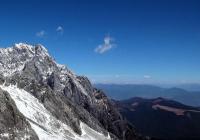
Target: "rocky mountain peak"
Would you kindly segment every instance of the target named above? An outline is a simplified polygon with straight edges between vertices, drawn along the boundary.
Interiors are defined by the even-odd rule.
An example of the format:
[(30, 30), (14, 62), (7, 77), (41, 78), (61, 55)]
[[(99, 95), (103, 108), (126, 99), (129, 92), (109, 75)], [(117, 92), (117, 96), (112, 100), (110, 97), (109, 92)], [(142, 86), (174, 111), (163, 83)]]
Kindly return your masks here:
[(13, 73), (21, 71), (24, 68), (25, 64), (36, 57), (36, 56), (42, 58), (40, 59), (44, 59), (45, 57), (49, 57), (47, 58), (52, 59), (48, 53), (48, 51), (41, 45), (35, 45), (35, 46), (23, 43), (19, 43), (12, 46), (13, 47), (5, 48), (0, 48), (0, 74), (6, 77), (11, 76)]
[[(105, 140), (104, 135), (107, 137), (109, 133), (113, 139), (125, 139), (130, 140), (134, 137), (136, 137), (133, 127), (128, 124), (128, 122), (123, 119), (111, 101), (105, 96), (103, 92), (95, 89), (90, 82), (87, 77), (79, 76), (76, 75), (64, 66), (57, 63), (49, 54), (46, 48), (41, 45), (29, 45), (24, 43), (20, 43), (8, 48), (0, 48), (0, 78), (1, 88), (7, 91), (13, 98), (17, 102), (19, 102), (19, 108), (20, 112), (23, 112), (25, 108), (27, 109), (28, 100), (31, 102), (35, 101), (40, 104), (37, 106), (43, 106), (43, 112), (47, 112), (56, 122), (60, 121), (71, 128), (75, 132), (80, 135), (84, 133), (81, 124), (85, 124), (92, 129), (101, 133), (101, 137), (97, 140)], [(45, 127), (47, 133), (52, 133), (52, 128), (48, 129), (49, 126), (45, 125), (45, 114), (39, 115), (38, 117), (38, 111), (26, 114), (25, 117), (29, 116), (28, 120), (31, 124), (33, 120), (35, 124), (40, 124), (41, 119), (44, 124), (42, 127)], [(29, 97), (26, 101), (27, 103), (21, 102), (25, 97)], [(34, 102), (28, 106), (34, 109)], [(22, 103), (26, 107), (24, 108), (20, 108)], [(54, 123), (52, 127), (58, 127)], [(18, 90), (18, 95), (16, 95)], [(24, 96), (23, 98), (19, 96)], [(120, 132), (123, 131), (123, 134)]]
[(28, 52), (36, 55), (44, 55), (49, 56), (47, 49), (42, 45), (40, 44), (35, 45), (31, 45), (24, 43), (20, 43), (16, 44), (12, 47), (7, 49), (13, 50), (11, 49), (17, 49), (20, 53), (20, 51), (24, 52)]

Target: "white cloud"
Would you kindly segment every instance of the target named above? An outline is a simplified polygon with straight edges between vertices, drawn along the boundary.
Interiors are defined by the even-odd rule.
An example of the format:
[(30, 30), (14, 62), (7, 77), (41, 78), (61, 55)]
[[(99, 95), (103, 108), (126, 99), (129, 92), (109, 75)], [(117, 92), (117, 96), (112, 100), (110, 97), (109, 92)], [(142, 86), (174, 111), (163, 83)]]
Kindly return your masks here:
[(63, 34), (64, 32), (64, 28), (61, 26), (59, 26), (56, 28), (56, 32), (60, 33), (58, 34)]
[(46, 34), (47, 33), (43, 30), (41, 30), (41, 31), (36, 33), (36, 36), (41, 38), (45, 36)]
[(149, 75), (144, 75), (143, 77), (146, 79), (150, 79), (152, 77)]
[(108, 51), (114, 47), (115, 46), (117, 45), (113, 44), (113, 40), (114, 42), (113, 38), (109, 37), (111, 36), (106, 36), (104, 39), (104, 44), (99, 45), (97, 48), (96, 47), (94, 51), (97, 53), (103, 54), (104, 53)]

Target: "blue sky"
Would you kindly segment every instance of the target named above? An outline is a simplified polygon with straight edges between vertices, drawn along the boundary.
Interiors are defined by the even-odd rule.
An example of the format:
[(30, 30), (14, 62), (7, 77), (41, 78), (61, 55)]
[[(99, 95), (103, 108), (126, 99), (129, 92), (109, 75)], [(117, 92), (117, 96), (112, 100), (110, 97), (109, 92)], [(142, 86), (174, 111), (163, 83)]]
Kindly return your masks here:
[(112, 0), (80, 1), (76, 0), (72, 1), (65, 1), (57, 0), (49, 2), (45, 1), (40, 2), (36, 0), (31, 2), (15, 1), (0, 2), (0, 46), (5, 47), (10, 46), (15, 43), (22, 42), (33, 44), (42, 44), (48, 49), (50, 54), (60, 63), (66, 65), (77, 74), (88, 76), (93, 82), (100, 83), (200, 83), (200, 5), (200, 1), (196, 0), (118, 0)]

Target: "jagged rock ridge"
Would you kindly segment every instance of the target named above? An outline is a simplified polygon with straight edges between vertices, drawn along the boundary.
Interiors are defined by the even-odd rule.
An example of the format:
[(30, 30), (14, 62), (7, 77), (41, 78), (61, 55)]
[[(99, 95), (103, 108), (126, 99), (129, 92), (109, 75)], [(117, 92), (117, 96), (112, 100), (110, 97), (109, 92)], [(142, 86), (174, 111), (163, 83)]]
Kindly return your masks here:
[(112, 102), (105, 96), (103, 92), (92, 87), (91, 83), (86, 77), (78, 76), (76, 75), (67, 68), (65, 66), (57, 64), (53, 58), (49, 54), (47, 50), (41, 45), (36, 45), (34, 46), (26, 44), (20, 43), (13, 46), (14, 47), (0, 49), (0, 84), (6, 87), (10, 85), (17, 85), (17, 88), (22, 89), (34, 96), (54, 118), (62, 122), (71, 128), (75, 132), (80, 135), (82, 135), (83, 131), (81, 128), (81, 122), (85, 124), (96, 131), (108, 136), (108, 132), (112, 139), (127, 139), (125, 140), (140, 139), (135, 133), (133, 127), (121, 117), (120, 113), (116, 110)]

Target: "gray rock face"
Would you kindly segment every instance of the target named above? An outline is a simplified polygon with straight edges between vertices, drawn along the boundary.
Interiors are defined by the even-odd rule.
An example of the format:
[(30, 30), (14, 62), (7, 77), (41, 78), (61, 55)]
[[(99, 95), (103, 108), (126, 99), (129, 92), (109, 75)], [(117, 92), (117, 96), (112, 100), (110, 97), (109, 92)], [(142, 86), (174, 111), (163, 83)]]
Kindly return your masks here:
[(136, 135), (132, 126), (122, 118), (119, 112), (115, 108), (112, 104), (112, 102), (102, 93), (103, 92), (93, 88), (89, 80), (85, 77), (77, 76), (64, 66), (57, 64), (53, 58), (49, 55), (47, 51), (43, 46), (39, 45), (33, 46), (25, 44), (20, 43), (11, 48), (4, 49), (0, 49), (0, 83), (5, 83), (6, 85), (13, 84), (17, 84), (19, 88), (24, 89), (29, 92), (43, 103), (47, 110), (51, 112), (56, 118), (70, 126), (73, 130), (79, 134), (82, 134), (80, 127), (80, 121), (85, 123), (92, 128), (97, 131), (105, 134), (106, 136), (109, 131), (113, 139), (117, 139), (128, 140), (138, 139)]
[(26, 119), (18, 110), (14, 102), (11, 98), (8, 93), (5, 92), (0, 89), (0, 139), (3, 140), (19, 140), (22, 138), (32, 140), (38, 140), (38, 138), (34, 131), (32, 129), (30, 125), (26, 120)]

